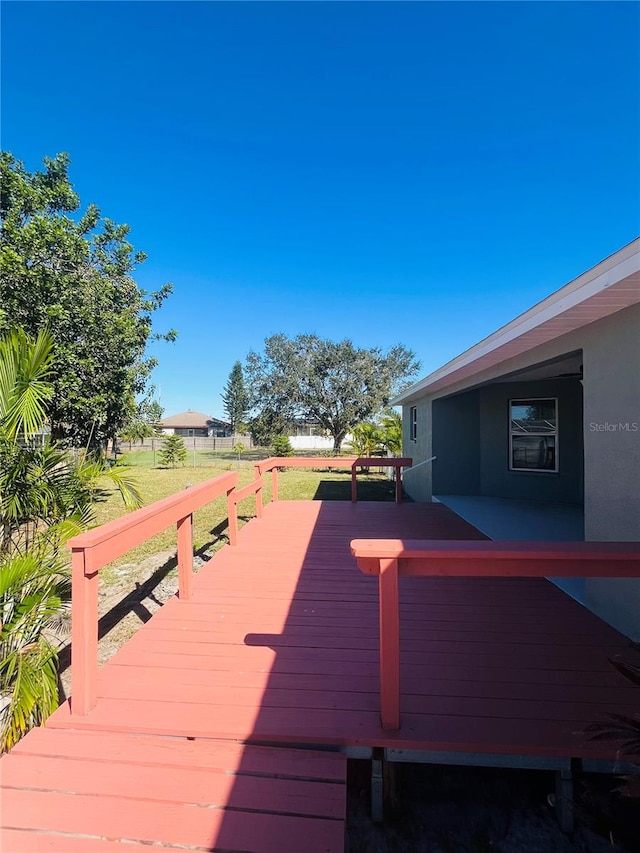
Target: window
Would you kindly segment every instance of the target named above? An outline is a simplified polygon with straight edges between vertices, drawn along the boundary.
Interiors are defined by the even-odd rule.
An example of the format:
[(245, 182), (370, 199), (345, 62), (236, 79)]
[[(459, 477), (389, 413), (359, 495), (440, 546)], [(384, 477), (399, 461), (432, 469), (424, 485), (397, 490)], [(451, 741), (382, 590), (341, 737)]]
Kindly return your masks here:
[(415, 442), (417, 439), (417, 407), (413, 406), (410, 409), (410, 440)]
[(509, 466), (512, 471), (535, 471), (558, 472), (557, 398), (548, 399), (509, 400), (510, 431), (509, 436)]

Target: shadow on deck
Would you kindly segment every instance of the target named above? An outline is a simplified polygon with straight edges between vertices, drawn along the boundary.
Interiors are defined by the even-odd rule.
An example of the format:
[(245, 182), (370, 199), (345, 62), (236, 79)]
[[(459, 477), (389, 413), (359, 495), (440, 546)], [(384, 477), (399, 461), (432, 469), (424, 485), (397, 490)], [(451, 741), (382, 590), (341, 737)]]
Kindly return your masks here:
[[(80, 776), (104, 780), (85, 791), (87, 802), (125, 797), (142, 818), (132, 816), (125, 835), (90, 808), (78, 833), (99, 825), (101, 837), (193, 845), (210, 850), (337, 851), (343, 849), (345, 755), (373, 756), (375, 748), (400, 757), (407, 754), (501, 756), (528, 766), (563, 766), (572, 759), (615, 759), (614, 746), (587, 740), (583, 728), (611, 712), (631, 713), (637, 695), (609, 663), (610, 656), (629, 650), (627, 640), (546, 580), (518, 578), (403, 578), (401, 585), (401, 730), (383, 731), (379, 716), (379, 645), (377, 580), (360, 574), (348, 547), (351, 538), (480, 539), (485, 537), (442, 504), (275, 502), (241, 531), (238, 547), (224, 548), (195, 576), (191, 600), (172, 599), (100, 670), (97, 706), (83, 717), (72, 715), (67, 702), (48, 720), (47, 731), (28, 736), (14, 756), (45, 749), (36, 739), (57, 735), (74, 744), (89, 744)], [(60, 793), (44, 810), (56, 831), (71, 832)], [(166, 837), (150, 829), (171, 796), (177, 801), (166, 813)], [(175, 768), (194, 765), (210, 771), (201, 776), (202, 789)], [(180, 835), (170, 826), (189, 826), (190, 815), (204, 822)], [(7, 851), (73, 847), (6, 846)], [(117, 786), (128, 768), (131, 775), (124, 794)], [(112, 850), (96, 841), (77, 850)], [(212, 792), (210, 778), (227, 780)]]

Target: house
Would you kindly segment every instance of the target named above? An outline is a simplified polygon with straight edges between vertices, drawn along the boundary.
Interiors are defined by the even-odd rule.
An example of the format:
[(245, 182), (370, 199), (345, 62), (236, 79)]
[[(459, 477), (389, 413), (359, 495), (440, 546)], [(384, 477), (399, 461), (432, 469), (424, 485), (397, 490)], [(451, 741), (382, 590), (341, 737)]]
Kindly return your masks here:
[(174, 434), (186, 437), (226, 437), (232, 435), (231, 424), (200, 412), (189, 410), (159, 421), (158, 425), (164, 434)]
[[(405, 489), (417, 501), (440, 500), (494, 539), (583, 539), (590, 541), (640, 541), (640, 239), (635, 240), (405, 391), (392, 402), (403, 407), (404, 455), (414, 457), (414, 468), (405, 474)], [(640, 639), (640, 581), (595, 578), (561, 585), (581, 602), (627, 635)]]

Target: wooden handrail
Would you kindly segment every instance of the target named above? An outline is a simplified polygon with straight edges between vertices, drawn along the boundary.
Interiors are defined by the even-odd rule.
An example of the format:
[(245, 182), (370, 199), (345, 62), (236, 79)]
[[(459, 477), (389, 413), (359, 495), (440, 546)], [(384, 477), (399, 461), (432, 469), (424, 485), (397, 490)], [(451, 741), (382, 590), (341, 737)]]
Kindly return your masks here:
[(400, 728), (400, 683), (399, 608), (398, 585), (400, 576), (493, 577), (640, 577), (640, 542), (518, 542), (427, 540), (359, 540), (351, 541), (351, 551), (362, 573), (379, 576), (380, 664), (380, 695), (382, 728), (395, 731)]
[(238, 525), (237, 506), (239, 502), (255, 493), (255, 509), (257, 518), (261, 518), (263, 514), (262, 492), (264, 485), (264, 480), (262, 476), (258, 476), (254, 481), (240, 489), (235, 489), (229, 493), (227, 499), (227, 511), (229, 522), (229, 545), (236, 547), (238, 538)]
[(189, 599), (191, 592), (193, 559), (192, 514), (218, 497), (232, 493), (238, 484), (238, 472), (228, 472), (194, 487), (189, 488), (70, 539), (68, 544), (72, 554), (72, 713), (86, 715), (95, 704), (97, 693), (98, 599), (98, 571), (104, 566), (173, 524), (177, 525), (177, 546), (179, 593), (180, 599)]
[(395, 499), (397, 503), (402, 503), (402, 483), (401, 470), (405, 467), (412, 467), (412, 458), (388, 457), (271, 457), (255, 463), (254, 468), (257, 477), (271, 470), (272, 476), (272, 500), (277, 501), (279, 497), (278, 482), (278, 470), (285, 467), (300, 468), (339, 468), (351, 470), (351, 499), (354, 504), (357, 500), (357, 467), (373, 467), (394, 468), (395, 478)]

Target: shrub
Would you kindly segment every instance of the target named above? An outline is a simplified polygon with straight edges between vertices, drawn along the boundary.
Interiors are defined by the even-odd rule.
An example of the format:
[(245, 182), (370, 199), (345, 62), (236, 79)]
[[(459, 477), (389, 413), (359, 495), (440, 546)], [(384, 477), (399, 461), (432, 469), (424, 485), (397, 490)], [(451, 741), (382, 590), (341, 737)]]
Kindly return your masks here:
[(181, 436), (177, 435), (169, 435), (164, 439), (159, 454), (159, 462), (162, 467), (171, 467), (175, 468), (177, 463), (185, 463), (187, 456), (187, 451), (185, 443)]
[(273, 440), (271, 449), (274, 456), (279, 457), (288, 457), (294, 455), (294, 450), (289, 439), (286, 435), (278, 435)]

